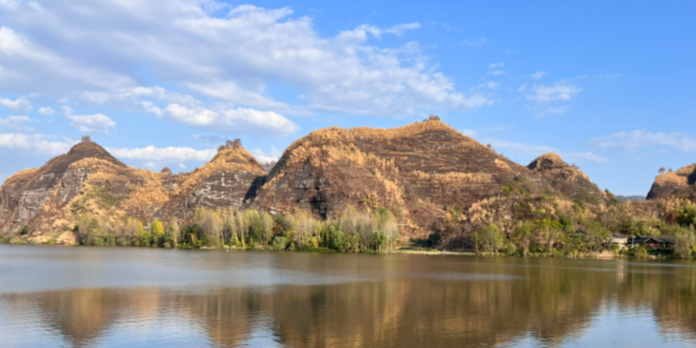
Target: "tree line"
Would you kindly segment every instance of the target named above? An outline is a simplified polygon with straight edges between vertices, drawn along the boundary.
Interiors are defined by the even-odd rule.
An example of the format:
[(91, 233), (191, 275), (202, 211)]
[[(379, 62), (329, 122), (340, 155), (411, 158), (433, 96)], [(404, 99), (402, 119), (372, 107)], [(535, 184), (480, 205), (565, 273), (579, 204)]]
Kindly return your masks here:
[(155, 219), (144, 225), (140, 220), (133, 218), (113, 219), (101, 218), (88, 213), (82, 214), (74, 228), (79, 244), (99, 246), (129, 246), (175, 248), (227, 248), (284, 250), (358, 252), (363, 250), (386, 251), (394, 248), (399, 235), (399, 227), (396, 219), (392, 212), (385, 208), (378, 208), (370, 212), (348, 207), (339, 219), (331, 220), (318, 220), (309, 212), (299, 209), (290, 214), (278, 214), (274, 215), (254, 209), (222, 209), (200, 208), (196, 210), (192, 220), (186, 223), (173, 218), (165, 222)]

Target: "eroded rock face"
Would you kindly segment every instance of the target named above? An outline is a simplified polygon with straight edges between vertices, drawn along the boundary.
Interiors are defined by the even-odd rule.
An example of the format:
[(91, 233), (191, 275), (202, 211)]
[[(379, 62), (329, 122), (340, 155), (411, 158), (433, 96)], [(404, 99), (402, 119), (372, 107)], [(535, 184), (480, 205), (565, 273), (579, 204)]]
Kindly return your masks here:
[(686, 166), (676, 171), (665, 173), (658, 176), (652, 186), (647, 196), (647, 199), (665, 198), (673, 195), (692, 196), (696, 196), (696, 163)]
[(241, 208), (262, 184), (267, 172), (255, 160), (252, 155), (240, 146), (232, 146), (221, 150), (209, 163), (193, 172), (174, 176), (163, 181), (166, 188), (171, 191), (169, 200), (156, 215), (163, 219), (174, 217), (185, 220), (190, 220), (197, 208)]
[(291, 212), (296, 208), (306, 209), (324, 218), (338, 218), (349, 205), (359, 208), (384, 206), (397, 213), (405, 221), (427, 229), (431, 223), (446, 214), (443, 207), (447, 205), (469, 206), (475, 202), (501, 193), (501, 187), (512, 182), (521, 175), (535, 180), (529, 180), (529, 185), (545, 185), (528, 170), (456, 131), (442, 122), (433, 120), (394, 129), (374, 129), (366, 128), (346, 129), (332, 128), (316, 131), (292, 144), (272, 170), (267, 181), (250, 206), (271, 211)]
[(25, 225), (29, 224), (38, 217), (50, 199), (57, 205), (64, 205), (76, 196), (81, 186), (90, 174), (90, 168), (70, 168), (70, 165), (86, 158), (99, 158), (117, 166), (126, 168), (124, 164), (114, 158), (100, 146), (91, 142), (76, 144), (68, 153), (52, 159), (40, 169), (20, 172), (14, 177), (9, 178), (2, 187), (0, 200), (3, 207), (0, 217), (0, 224), (2, 232), (6, 233), (15, 231)]
[(579, 169), (569, 165), (562, 160), (557, 154), (547, 153), (537, 158), (528, 165), (529, 170), (548, 180), (552, 187), (574, 200), (588, 201), (592, 202), (603, 203), (607, 202), (606, 194), (593, 183), (586, 174)]

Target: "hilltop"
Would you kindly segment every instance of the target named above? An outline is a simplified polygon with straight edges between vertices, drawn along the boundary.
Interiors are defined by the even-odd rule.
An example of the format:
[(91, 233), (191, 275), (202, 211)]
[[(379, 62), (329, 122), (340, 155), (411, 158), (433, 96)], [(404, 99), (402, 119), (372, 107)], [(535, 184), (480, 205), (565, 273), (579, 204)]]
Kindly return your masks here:
[[(533, 222), (540, 233), (547, 233), (549, 227), (542, 224), (560, 224), (570, 232), (575, 225), (598, 230), (593, 219), (602, 219), (601, 224), (622, 229), (633, 224), (646, 231), (654, 227), (636, 219), (648, 221), (667, 216), (681, 207), (680, 203), (658, 205), (651, 202), (624, 204), (619, 208), (613, 196), (602, 191), (579, 169), (566, 163), (557, 154), (544, 154), (526, 166), (518, 164), (440, 121), (436, 116), (425, 121), (390, 129), (332, 127), (314, 131), (293, 143), (268, 173), (238, 141), (228, 141), (209, 162), (189, 173), (173, 174), (167, 167), (158, 173), (126, 166), (96, 143), (86, 141), (75, 145), (68, 153), (50, 160), (42, 168), (24, 170), (9, 178), (0, 189), (0, 237), (42, 243), (49, 240), (70, 244), (77, 238), (84, 243), (97, 243), (92, 238), (118, 237), (123, 245), (164, 244), (161, 236), (136, 241), (157, 218), (170, 231), (181, 231), (187, 245), (230, 243), (243, 246), (250, 239), (264, 246), (280, 237), (274, 248), (283, 248), (293, 241), (295, 246), (320, 245), (338, 250), (349, 250), (374, 245), (373, 232), (388, 233), (388, 244), (412, 241), (434, 247), (453, 250), (474, 248), (474, 234), (493, 223), (506, 238), (514, 238), (521, 224)], [(663, 183), (678, 183), (677, 188), (692, 186), (693, 166), (658, 178), (654, 191), (675, 191)], [(609, 211), (633, 220), (617, 222), (608, 218)], [(330, 232), (337, 240), (326, 240), (326, 233)], [(153, 227), (162, 233), (161, 223)], [(330, 231), (346, 232), (343, 237)], [(104, 239), (103, 243), (113, 244), (114, 240)]]
[(333, 127), (315, 131), (291, 145), (271, 171), (266, 183), (255, 197), (252, 206), (268, 211), (289, 213), (298, 208), (314, 212), (323, 218), (338, 218), (348, 206), (367, 209), (383, 206), (394, 212), (415, 235), (430, 229), (431, 225), (446, 215), (446, 206), (457, 206), (464, 209), (481, 200), (501, 194), (503, 186), (520, 185), (529, 186), (530, 190), (551, 189), (540, 178), (526, 168), (510, 160), (434, 118), (425, 121), (393, 129), (354, 128), (344, 129)]
[(593, 183), (587, 175), (578, 168), (565, 163), (559, 155), (552, 153), (547, 153), (537, 158), (528, 165), (529, 170), (549, 180), (550, 185), (573, 200), (586, 201), (594, 201), (603, 203), (607, 203), (607, 197), (605, 192), (599, 189), (597, 185)]
[(124, 218), (133, 218), (147, 223), (156, 217), (190, 219), (197, 207), (241, 207), (248, 193), (267, 173), (239, 143), (232, 142), (220, 147), (215, 157), (205, 165), (189, 173), (174, 175), (166, 168), (160, 173), (129, 167), (112, 156), (102, 147), (92, 141), (85, 141), (72, 147), (68, 153), (52, 159), (39, 169), (29, 169), (19, 172), (7, 179), (0, 189), (0, 231), (4, 234), (11, 234), (19, 231), (37, 238), (36, 243), (51, 239), (69, 244), (74, 241), (73, 228), (82, 219), (95, 219), (103, 226), (115, 226)]
[(696, 199), (696, 190), (694, 186), (696, 182), (696, 163), (695, 163), (679, 169), (676, 171), (664, 173), (658, 176), (652, 186), (647, 196), (648, 199), (664, 198), (676, 195), (687, 197), (691, 197), (692, 199)]

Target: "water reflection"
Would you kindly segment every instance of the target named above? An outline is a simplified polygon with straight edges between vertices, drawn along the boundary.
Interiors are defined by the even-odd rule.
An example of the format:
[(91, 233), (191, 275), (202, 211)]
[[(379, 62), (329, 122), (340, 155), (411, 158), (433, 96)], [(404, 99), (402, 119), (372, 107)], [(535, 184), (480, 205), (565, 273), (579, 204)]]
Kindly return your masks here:
[[(1, 316), (17, 330), (39, 327), (58, 334), (71, 346), (108, 345), (116, 340), (140, 339), (142, 343), (160, 342), (164, 345), (186, 345), (196, 340), (216, 346), (232, 347), (242, 345), (272, 344), (293, 347), (440, 347), (463, 346), (485, 347), (508, 344), (529, 336), (538, 344), (556, 346), (583, 335), (594, 320), (609, 308), (616, 308), (628, 318), (638, 312), (651, 312), (662, 331), (655, 335), (673, 334), (682, 342), (696, 339), (696, 268), (668, 268), (656, 274), (650, 267), (622, 264), (607, 273), (606, 268), (518, 267), (512, 272), (517, 279), (442, 280), (436, 277), (307, 286), (287, 285), (274, 287), (234, 288), (212, 288), (192, 290), (149, 287), (130, 289), (77, 289), (24, 293), (8, 293), (0, 295)], [(129, 331), (131, 339), (120, 336)], [(488, 267), (506, 267), (493, 264)]]

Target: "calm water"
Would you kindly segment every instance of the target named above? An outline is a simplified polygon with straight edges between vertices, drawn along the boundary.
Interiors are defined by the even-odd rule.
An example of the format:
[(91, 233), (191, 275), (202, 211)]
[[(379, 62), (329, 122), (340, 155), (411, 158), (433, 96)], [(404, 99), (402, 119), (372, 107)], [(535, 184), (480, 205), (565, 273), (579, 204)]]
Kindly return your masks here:
[(258, 347), (591, 347), (696, 347), (696, 263), (661, 263), (407, 255), (365, 255), (157, 250), (130, 248), (57, 247), (0, 245), (0, 347), (106, 346), (149, 347), (243, 346)]

